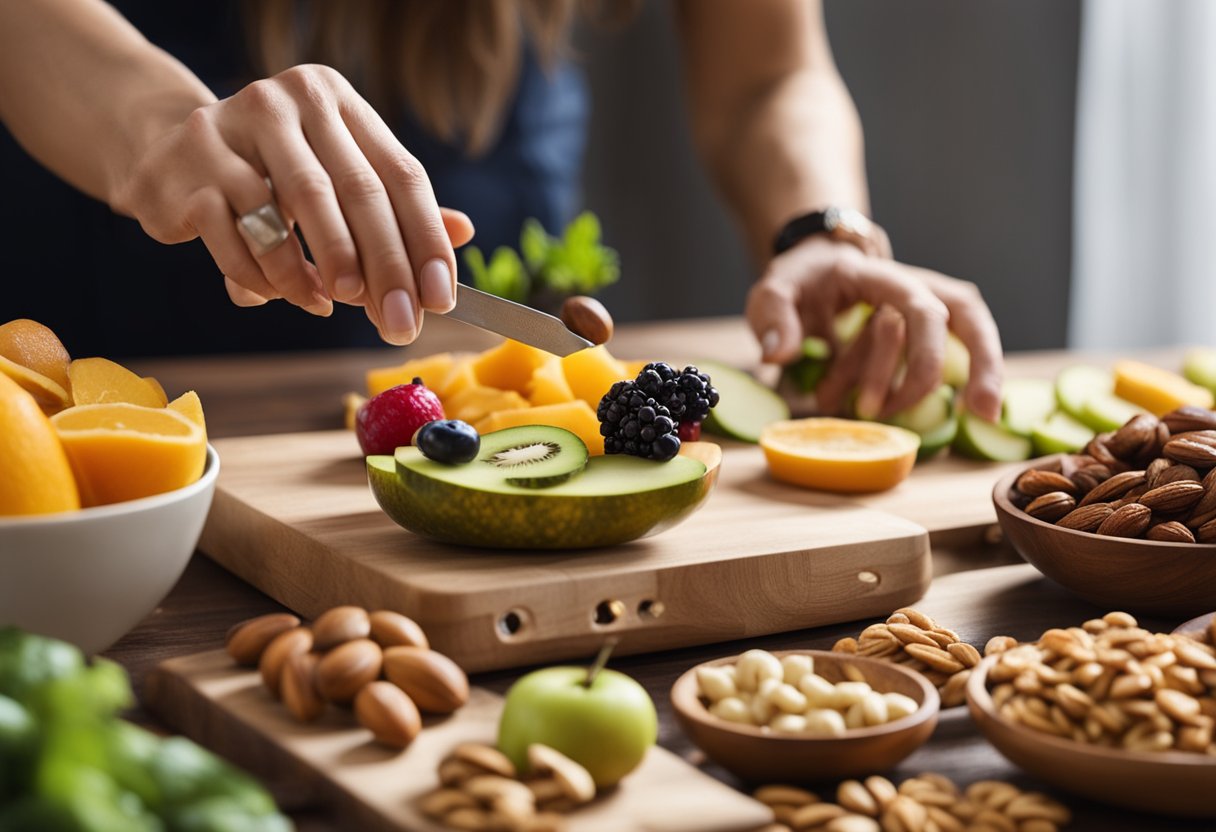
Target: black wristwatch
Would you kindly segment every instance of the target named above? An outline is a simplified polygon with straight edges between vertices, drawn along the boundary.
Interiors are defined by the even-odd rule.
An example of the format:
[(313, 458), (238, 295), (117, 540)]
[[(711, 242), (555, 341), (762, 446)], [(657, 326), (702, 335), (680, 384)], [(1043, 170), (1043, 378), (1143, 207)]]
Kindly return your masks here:
[(850, 243), (867, 255), (890, 258), (891, 254), (888, 238), (881, 228), (858, 210), (836, 206), (830, 206), (821, 211), (814, 211), (794, 218), (783, 227), (774, 240), (773, 248), (774, 255), (780, 255), (805, 239), (815, 234), (823, 233), (838, 241)]

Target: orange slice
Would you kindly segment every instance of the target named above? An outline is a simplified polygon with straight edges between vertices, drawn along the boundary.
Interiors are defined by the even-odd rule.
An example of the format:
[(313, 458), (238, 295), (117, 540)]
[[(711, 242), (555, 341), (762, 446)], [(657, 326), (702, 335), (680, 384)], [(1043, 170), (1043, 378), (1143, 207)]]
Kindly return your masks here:
[(198, 394), (194, 391), (189, 391), (166, 405), (168, 408), (181, 414), (200, 427), (206, 435), (206, 426), (203, 409)]
[(76, 405), (85, 405), (115, 403), (126, 403), (155, 408), (164, 407), (166, 400), (158, 382), (155, 386), (119, 364), (104, 358), (86, 358), (72, 361), (69, 370), (72, 396)]
[(51, 418), (71, 464), (84, 506), (102, 505), (144, 497), (180, 488), (197, 480), (203, 471), (206, 453), (206, 442), (203, 428), (175, 409), (154, 408), (125, 403), (78, 405)]
[(5, 374), (0, 374), (0, 465), (4, 474), (0, 477), (0, 515), (19, 515), (40, 514), (75, 510), (81, 507), (77, 487), (65, 451), (50, 422), (32, 395)]
[(1141, 362), (1126, 360), (1115, 363), (1114, 371), (1114, 394), (1159, 416), (1183, 406), (1192, 405), (1204, 408), (1212, 408), (1214, 400), (1212, 391), (1192, 383), (1182, 376)]
[(43, 412), (48, 415), (54, 414), (71, 404), (70, 395), (64, 387), (49, 377), (0, 355), (0, 374), (12, 380), (33, 397)]
[(777, 422), (765, 427), (759, 439), (771, 473), (776, 479), (805, 487), (838, 492), (874, 492), (892, 488), (904, 479), (913, 467), (920, 440), (916, 433), (900, 428), (878, 423), (826, 418), (813, 418)]
[(143, 381), (150, 387), (160, 402), (160, 406), (167, 406), (169, 401), (167, 394), (160, 382), (155, 377), (143, 377)]
[(35, 321), (27, 319), (17, 319), (0, 325), (0, 356), (48, 378), (61, 388), (68, 389), (70, 384), (68, 370), (71, 359), (67, 350), (51, 329)]

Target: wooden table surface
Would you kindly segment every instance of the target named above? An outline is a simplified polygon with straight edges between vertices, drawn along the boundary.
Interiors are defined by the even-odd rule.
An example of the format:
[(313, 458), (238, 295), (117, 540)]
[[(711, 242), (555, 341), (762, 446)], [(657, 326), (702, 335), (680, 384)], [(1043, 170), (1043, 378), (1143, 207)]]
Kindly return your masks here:
[[(362, 388), (365, 369), (397, 363), (409, 354), (480, 349), (494, 342), (491, 337), (456, 323), (431, 318), (419, 343), (405, 350), (166, 359), (127, 362), (143, 374), (157, 376), (171, 394), (196, 388), (204, 403), (212, 437), (329, 429), (341, 424), (340, 394)], [(1028, 640), (1052, 626), (1066, 626), (1104, 612), (1070, 596), (1026, 564), (1005, 565), (1017, 557), (1000, 546), (944, 546), (935, 541), (936, 581), (919, 607), (978, 646), (997, 633)], [(246, 618), (281, 609), (278, 604), (197, 553), (174, 590), (152, 614), (105, 654), (128, 668), (138, 690), (149, 670), (165, 658), (216, 648), (230, 625)], [(803, 647), (827, 648), (842, 635), (856, 634), (868, 621), (749, 640), (619, 659), (614, 666), (640, 680), (653, 696), (660, 713), (660, 744), (695, 761), (699, 756), (675, 724), (668, 699), (669, 688), (680, 673), (697, 662), (754, 647), (773, 649)], [(758, 349), (738, 318), (622, 326), (611, 346), (615, 355), (627, 358), (700, 356), (747, 366), (758, 362)], [(964, 708), (946, 711), (932, 740), (899, 767), (895, 779), (922, 771), (939, 771), (962, 783), (990, 777), (1008, 779), (1028, 788), (1045, 788), (1013, 767), (979, 736)], [(1077, 815), (1071, 830), (1211, 830), (1212, 823), (1190, 823), (1128, 813), (1060, 794)], [(290, 783), (274, 783), (277, 794), (293, 812), (302, 830), (344, 829), (344, 823), (291, 789)], [(1040, 353), (1009, 357), (1009, 375), (1051, 377), (1063, 364), (1084, 360), (1108, 361), (1109, 356)], [(522, 671), (507, 671), (475, 677), (475, 682), (503, 692)], [(1178, 364), (1177, 351), (1143, 356), (1169, 366)], [(1182, 621), (1142, 619), (1143, 625), (1168, 631)], [(732, 776), (711, 765), (706, 769), (729, 783)], [(155, 718), (140, 710), (136, 719), (153, 722)]]

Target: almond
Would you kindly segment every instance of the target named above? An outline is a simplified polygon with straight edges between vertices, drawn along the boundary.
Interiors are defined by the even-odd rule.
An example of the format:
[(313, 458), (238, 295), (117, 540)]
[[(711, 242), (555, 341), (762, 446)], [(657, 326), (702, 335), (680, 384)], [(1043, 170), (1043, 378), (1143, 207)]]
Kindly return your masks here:
[(531, 744), (526, 750), (531, 773), (549, 773), (562, 787), (567, 797), (579, 804), (588, 802), (594, 798), (596, 793), (595, 783), (591, 775), (582, 765), (549, 746), (538, 744)]
[(1080, 502), (1080, 506), (1100, 502), (1109, 502), (1123, 497), (1126, 493), (1134, 488), (1145, 484), (1145, 472), (1141, 470), (1127, 471), (1113, 475), (1086, 494)]
[(1194, 468), (1189, 465), (1181, 464), (1172, 464), (1163, 470), (1155, 482), (1150, 485), (1154, 488), (1174, 482), (1190, 481), (1198, 483), (1201, 481), (1200, 475)]
[(382, 651), (376, 643), (368, 639), (357, 639), (346, 642), (331, 650), (322, 657), (317, 668), (317, 686), (322, 696), (328, 701), (340, 704), (350, 703), (364, 686), (379, 677), (382, 665)]
[(1132, 417), (1106, 441), (1105, 446), (1114, 457), (1131, 462), (1147, 447), (1151, 447), (1155, 442), (1158, 419), (1150, 414), (1141, 413)]
[(370, 630), (369, 617), (367, 611), (357, 606), (338, 606), (325, 612), (314, 621), (312, 627), (314, 634), (314, 649), (323, 652), (349, 641), (368, 638)]
[(1058, 521), (1057, 525), (1061, 527), (1086, 532), (1093, 532), (1114, 512), (1114, 508), (1108, 503), (1094, 503), (1078, 507)]
[(1216, 430), (1203, 430), (1183, 433), (1170, 439), (1163, 448), (1163, 454), (1170, 459), (1199, 468), (1209, 468), (1216, 464)]
[(363, 686), (356, 696), (354, 702), (354, 712), (359, 723), (370, 731), (377, 742), (390, 747), (404, 749), (411, 743), (422, 729), (421, 716), (417, 707), (407, 694), (397, 686), (387, 681), (371, 681)]
[(1119, 461), (1108, 448), (1106, 443), (1112, 435), (1111, 433), (1104, 433), (1098, 435), (1087, 444), (1085, 452), (1095, 460), (1095, 462), (1111, 467)]
[(601, 302), (591, 297), (576, 295), (566, 299), (560, 310), (560, 318), (569, 330), (595, 344), (605, 344), (611, 339), (614, 330), (613, 319)]
[(306, 652), (291, 655), (284, 664), (281, 674), (280, 685), (282, 700), (287, 709), (300, 722), (311, 722), (320, 717), (325, 708), (325, 703), (316, 688), (316, 668), (320, 658), (315, 654)]
[(462, 669), (446, 656), (431, 650), (408, 646), (387, 648), (384, 652), (384, 669), (387, 679), (402, 688), (414, 701), (422, 711), (430, 713), (451, 713), (463, 705), (468, 700), (469, 690), (467, 677)]
[(299, 626), (301, 620), (294, 615), (283, 613), (265, 615), (245, 621), (232, 627), (226, 635), (225, 646), (228, 653), (238, 664), (246, 666), (256, 666), (269, 643), (281, 633)]
[(1195, 538), (1198, 543), (1216, 543), (1216, 518), (1199, 526), (1195, 531)]
[(1128, 504), (1117, 509), (1097, 528), (1096, 533), (1100, 535), (1125, 538), (1137, 538), (1144, 534), (1151, 520), (1152, 512), (1148, 507), (1140, 504)]
[(1146, 538), (1154, 541), (1180, 543), (1195, 543), (1195, 537), (1191, 530), (1178, 521), (1170, 521), (1157, 524), (1149, 528), (1146, 534)]
[(1035, 518), (1050, 523), (1054, 523), (1072, 511), (1076, 506), (1076, 501), (1073, 496), (1064, 492), (1050, 492), (1034, 499), (1025, 509), (1026, 513)]
[(1073, 481), (1059, 473), (1043, 470), (1031, 469), (1023, 473), (1018, 479), (1015, 486), (1019, 492), (1031, 498), (1035, 498), (1051, 492), (1063, 492), (1075, 495), (1077, 489)]
[(429, 642), (422, 628), (412, 619), (395, 611), (381, 610), (370, 614), (370, 637), (383, 648), (398, 646), (415, 646), (429, 649)]
[(1077, 486), (1080, 495), (1086, 494), (1111, 477), (1113, 473), (1109, 467), (1100, 463), (1093, 462), (1074, 471), (1070, 478)]
[(1163, 475), (1166, 470), (1175, 465), (1171, 460), (1162, 457), (1153, 460), (1145, 467), (1146, 477), (1146, 481), (1152, 488), (1164, 483), (1158, 481)]
[(1182, 480), (1168, 483), (1148, 491), (1139, 497), (1138, 502), (1159, 514), (1177, 514), (1188, 510), (1198, 503), (1205, 493), (1204, 487), (1197, 481)]
[(1200, 430), (1216, 430), (1216, 412), (1205, 408), (1190, 405), (1184, 406), (1162, 416), (1161, 420), (1168, 428), (1173, 435)]
[(293, 655), (310, 651), (313, 644), (313, 633), (305, 627), (296, 627), (281, 633), (272, 640), (263, 652), (259, 661), (259, 669), (264, 685), (274, 698), (280, 698), (282, 670), (288, 658)]

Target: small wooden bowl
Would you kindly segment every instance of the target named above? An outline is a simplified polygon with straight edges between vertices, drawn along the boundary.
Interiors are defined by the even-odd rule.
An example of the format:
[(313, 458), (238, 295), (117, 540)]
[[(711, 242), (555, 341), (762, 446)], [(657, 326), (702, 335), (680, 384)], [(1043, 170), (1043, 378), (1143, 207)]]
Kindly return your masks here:
[(1216, 594), (1216, 545), (1160, 542), (1109, 537), (1062, 528), (1032, 517), (1013, 504), (1010, 494), (1021, 470), (1001, 479), (994, 488), (993, 499), (999, 523), (1005, 536), (1021, 556), (1045, 575), (1081, 597), (1108, 610), (1116, 609), (1162, 615), (1174, 618), (1209, 611)]
[(973, 719), (989, 742), (1013, 763), (1043, 781), (1099, 802), (1155, 814), (1183, 817), (1216, 817), (1216, 759), (1202, 754), (1175, 751), (1137, 752), (1104, 748), (1057, 737), (1011, 722), (999, 714), (987, 689), (985, 676), (998, 657), (991, 655), (974, 668), (967, 685), (968, 706)]
[(728, 722), (711, 715), (698, 696), (697, 669), (737, 662), (738, 656), (722, 658), (701, 664), (684, 673), (672, 687), (671, 699), (677, 719), (691, 740), (711, 759), (747, 782), (801, 782), (867, 775), (892, 768), (928, 739), (937, 724), (940, 701), (937, 690), (920, 674), (891, 663), (821, 650), (792, 650), (773, 653), (780, 658), (794, 653), (813, 657), (816, 672), (833, 683), (846, 680), (842, 669), (847, 663), (856, 666), (877, 691), (904, 693), (920, 705), (913, 715), (882, 725), (850, 730), (842, 737), (805, 736), (773, 733), (756, 727)]
[(1175, 635), (1185, 635), (1209, 643), (1213, 643), (1212, 633), (1216, 631), (1216, 611), (1195, 618), (1183, 623), (1171, 632)]

